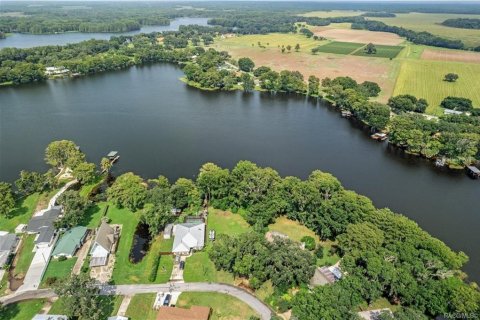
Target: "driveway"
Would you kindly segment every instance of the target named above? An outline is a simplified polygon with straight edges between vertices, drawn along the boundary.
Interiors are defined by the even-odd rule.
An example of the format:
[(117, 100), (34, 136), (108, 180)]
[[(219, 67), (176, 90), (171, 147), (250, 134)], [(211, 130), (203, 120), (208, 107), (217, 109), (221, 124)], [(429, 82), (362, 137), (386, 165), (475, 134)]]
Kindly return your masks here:
[[(17, 292), (25, 291), (34, 290), (38, 289), (44, 273), (48, 265), (49, 259), (55, 245), (39, 248), (36, 251), (29, 268), (24, 278), (23, 285), (18, 288)], [(53, 241), (55, 244), (57, 237)]]

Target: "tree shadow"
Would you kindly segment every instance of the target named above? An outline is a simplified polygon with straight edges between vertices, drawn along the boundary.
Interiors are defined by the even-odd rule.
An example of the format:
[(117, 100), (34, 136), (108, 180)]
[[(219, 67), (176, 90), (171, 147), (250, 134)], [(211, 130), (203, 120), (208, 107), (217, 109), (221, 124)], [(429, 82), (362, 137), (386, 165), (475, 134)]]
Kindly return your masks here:
[(80, 221), (79, 224), (80, 225), (86, 226), (89, 225), (95, 215), (101, 208), (96, 204), (94, 204), (87, 209), (84, 215)]
[(15, 319), (18, 314), (20, 313), (20, 309), (18, 305), (16, 303), (14, 304), (10, 304), (0, 309), (0, 320), (6, 320)]

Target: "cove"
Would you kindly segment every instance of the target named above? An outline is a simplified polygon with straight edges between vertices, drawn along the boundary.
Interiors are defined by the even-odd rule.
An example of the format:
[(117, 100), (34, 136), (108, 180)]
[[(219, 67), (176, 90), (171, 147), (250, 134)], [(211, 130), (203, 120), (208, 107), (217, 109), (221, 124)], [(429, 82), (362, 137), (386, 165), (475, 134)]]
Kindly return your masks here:
[(440, 172), (426, 161), (397, 154), (397, 150), (372, 140), (354, 122), (342, 119), (337, 111), (320, 102), (303, 97), (255, 92), (248, 94), (241, 92), (208, 92), (189, 87), (178, 80), (183, 74), (177, 66), (169, 64), (157, 64), (80, 78), (55, 80), (39, 84), (0, 89), (0, 180), (11, 181), (16, 179), (20, 170), (45, 170), (44, 149), (51, 140), (64, 139), (74, 140), (88, 156), (88, 160), (96, 163), (111, 150), (118, 150), (121, 158), (114, 168), (114, 175), (131, 170), (149, 179), (162, 174), (173, 180), (181, 177), (194, 178), (202, 164), (209, 161), (230, 169), (240, 160), (250, 160), (262, 166), (272, 166), (282, 175), (292, 175), (306, 178), (312, 170), (319, 169), (337, 176), (345, 187), (371, 198), (377, 207), (388, 207), (413, 219), (424, 229), (456, 250), (465, 251), (471, 258), (466, 268), (471, 280), (480, 281), (480, 256), (478, 250), (480, 223), (478, 206), (480, 183), (466, 177), (463, 171), (457, 174)]
[(108, 40), (111, 36), (128, 35), (132, 35), (142, 33), (146, 33), (166, 31), (177, 31), (180, 25), (190, 25), (194, 24), (206, 26), (208, 19), (206, 18), (178, 18), (171, 21), (169, 26), (143, 26), (140, 30), (136, 31), (121, 33), (88, 33), (74, 32), (54, 34), (44, 34), (40, 35), (15, 33), (8, 36), (4, 39), (0, 39), (0, 49), (8, 47), (25, 48), (29, 48), (38, 46), (55, 45), (64, 45), (70, 43), (75, 43), (92, 39), (97, 39)]

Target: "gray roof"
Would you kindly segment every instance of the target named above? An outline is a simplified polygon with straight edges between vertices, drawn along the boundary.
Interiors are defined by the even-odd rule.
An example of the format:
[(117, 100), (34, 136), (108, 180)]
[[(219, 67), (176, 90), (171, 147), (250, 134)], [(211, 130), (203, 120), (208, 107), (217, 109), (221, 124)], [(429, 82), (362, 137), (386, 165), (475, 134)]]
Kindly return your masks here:
[(9, 234), (0, 235), (0, 251), (10, 251), (14, 245), (16, 241), (16, 236), (15, 234), (7, 233)]
[(114, 235), (115, 231), (114, 230), (110, 225), (103, 221), (100, 227), (98, 228), (97, 233), (95, 238), (95, 242), (97, 243), (105, 249), (109, 251), (111, 251), (112, 247), (114, 243)]
[(25, 231), (32, 233), (40, 233), (35, 242), (35, 243), (50, 242), (55, 232), (54, 223), (57, 218), (61, 215), (61, 211), (60, 207), (55, 207), (46, 211), (41, 215), (32, 217), (27, 226)]
[(471, 171), (476, 174), (480, 174), (480, 169), (476, 168), (478, 167), (472, 166), (468, 166), (467, 168)]

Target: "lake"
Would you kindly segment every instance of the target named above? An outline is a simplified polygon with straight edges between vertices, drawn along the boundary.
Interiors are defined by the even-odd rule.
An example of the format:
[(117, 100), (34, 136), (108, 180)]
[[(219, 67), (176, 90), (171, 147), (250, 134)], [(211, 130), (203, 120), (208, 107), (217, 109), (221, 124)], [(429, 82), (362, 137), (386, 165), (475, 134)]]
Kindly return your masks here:
[(345, 186), (371, 198), (378, 207), (388, 207), (413, 219), (429, 232), (444, 241), (455, 250), (464, 250), (472, 259), (466, 269), (473, 280), (480, 281), (480, 256), (478, 250), (480, 239), (480, 224), (478, 204), (480, 192), (480, 182), (467, 178), (463, 172), (457, 174), (441, 172), (426, 161), (408, 158), (386, 144), (374, 141), (351, 121), (341, 118), (337, 111), (321, 103), (297, 96), (271, 95), (266, 93), (220, 92), (208, 92), (189, 87), (177, 79), (184, 74), (177, 66), (169, 64), (158, 64), (73, 79), (50, 80), (40, 84), (0, 89), (0, 180), (13, 181), (21, 170), (45, 170), (44, 149), (51, 140), (66, 139), (74, 140), (88, 156), (88, 160), (96, 163), (111, 150), (118, 150), (121, 158), (115, 166), (114, 173), (133, 171), (148, 179), (162, 174), (173, 180), (181, 176), (194, 178), (202, 164), (210, 161), (229, 168), (244, 159), (275, 168), (282, 175), (293, 175), (306, 178), (312, 170), (319, 169), (334, 174)]
[(146, 33), (178, 30), (180, 25), (191, 25), (195, 24), (205, 26), (207, 25), (207, 18), (178, 18), (171, 21), (170, 25), (166, 26), (145, 26), (136, 31), (121, 33), (85, 33), (75, 32), (55, 34), (38, 35), (15, 33), (9, 36), (4, 39), (0, 39), (0, 49), (7, 47), (28, 48), (37, 46), (56, 45), (62, 45), (79, 42), (91, 39), (101, 39), (108, 40), (111, 36), (126, 35), (132, 35), (142, 33)]

